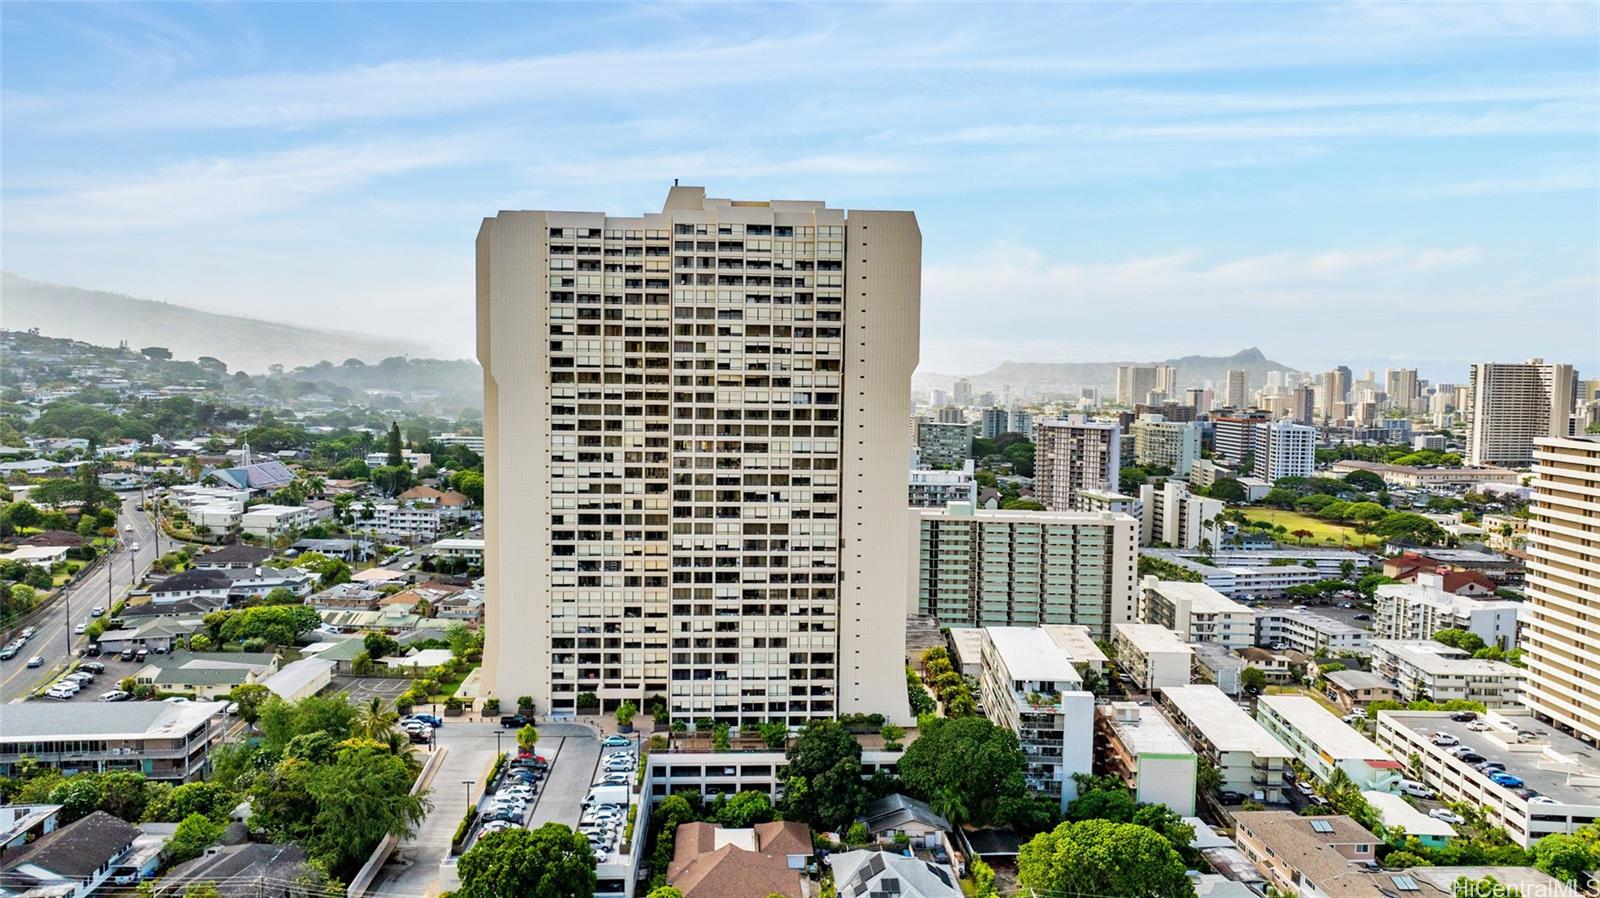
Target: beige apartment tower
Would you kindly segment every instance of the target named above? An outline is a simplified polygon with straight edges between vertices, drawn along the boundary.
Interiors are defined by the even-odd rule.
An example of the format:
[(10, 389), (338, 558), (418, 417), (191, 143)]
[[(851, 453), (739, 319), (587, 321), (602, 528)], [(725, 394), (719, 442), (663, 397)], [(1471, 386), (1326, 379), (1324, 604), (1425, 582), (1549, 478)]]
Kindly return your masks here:
[(1591, 742), (1600, 742), (1600, 686), (1595, 677), (1600, 668), (1600, 437), (1542, 438), (1535, 440), (1534, 488), (1527, 534), (1528, 567), (1526, 588), (1528, 600), (1520, 637), (1529, 669), (1525, 700), (1534, 713)]
[(1469, 465), (1526, 468), (1533, 464), (1534, 442), (1537, 438), (1565, 436), (1575, 401), (1577, 373), (1573, 365), (1547, 364), (1537, 358), (1524, 363), (1475, 363), (1471, 369), (1470, 391), (1467, 409), (1469, 428), (1467, 461)]
[(570, 714), (580, 694), (594, 692), (603, 707), (665, 700), (675, 719), (799, 722), (861, 711), (908, 719), (903, 679), (905, 597), (912, 547), (904, 521), (910, 378), (918, 360), (921, 236), (913, 213), (836, 210), (814, 201), (734, 201), (707, 197), (703, 188), (673, 186), (662, 211), (623, 219), (596, 212), (509, 211), (485, 220), (477, 238), (478, 356), (485, 374), (487, 633), (483, 693), (505, 701), (531, 695), (539, 713)]

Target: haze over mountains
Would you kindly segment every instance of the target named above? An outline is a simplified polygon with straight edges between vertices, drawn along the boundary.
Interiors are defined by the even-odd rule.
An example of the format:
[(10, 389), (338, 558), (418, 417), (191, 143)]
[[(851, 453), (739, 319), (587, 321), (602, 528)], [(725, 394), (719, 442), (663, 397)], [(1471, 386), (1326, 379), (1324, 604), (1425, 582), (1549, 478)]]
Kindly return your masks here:
[[(1026, 385), (1030, 392), (1070, 390), (1086, 387), (1110, 388), (1115, 384), (1117, 367), (1131, 364), (1172, 366), (1176, 368), (1180, 386), (1198, 386), (1208, 381), (1221, 382), (1229, 369), (1244, 369), (1250, 372), (1250, 383), (1257, 386), (1264, 385), (1270, 371), (1290, 372), (1298, 369), (1268, 359), (1258, 348), (1251, 347), (1229, 356), (1209, 356), (1193, 355), (1157, 361), (1056, 362), (1006, 362), (985, 373), (967, 375), (976, 391), (998, 391), (1009, 384), (1014, 390)], [(920, 389), (950, 389), (958, 375), (919, 372), (914, 378), (913, 387)]]
[(294, 368), (327, 360), (336, 364), (353, 357), (372, 364), (393, 356), (433, 357), (440, 354), (421, 343), (366, 335), (329, 328), (296, 325), (236, 315), (227, 315), (109, 292), (34, 281), (8, 271), (0, 274), (0, 327), (12, 330), (39, 329), (44, 335), (69, 338), (99, 345), (115, 346), (125, 340), (131, 348), (163, 345), (183, 360), (212, 355), (231, 367), (259, 374), (275, 363)]

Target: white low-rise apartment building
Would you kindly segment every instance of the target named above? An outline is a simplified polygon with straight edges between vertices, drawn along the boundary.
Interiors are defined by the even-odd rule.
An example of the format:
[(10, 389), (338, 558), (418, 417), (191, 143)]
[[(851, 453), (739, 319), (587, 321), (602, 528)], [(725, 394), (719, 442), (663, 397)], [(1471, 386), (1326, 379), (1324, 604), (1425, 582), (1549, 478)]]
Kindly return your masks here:
[(68, 775), (81, 772), (136, 771), (151, 779), (179, 783), (202, 779), (210, 770), (210, 752), (226, 736), (225, 702), (133, 702), (119, 703), (34, 701), (7, 705), (0, 731), (0, 775), (15, 776), (24, 759), (41, 767), (59, 770)]
[(1120, 623), (1113, 626), (1112, 644), (1116, 659), (1123, 673), (1132, 678), (1136, 686), (1147, 691), (1173, 686), (1186, 685), (1191, 682), (1193, 655), (1193, 649), (1172, 630), (1156, 624)]
[(1097, 707), (1094, 724), (1101, 768), (1123, 780), (1140, 803), (1164, 805), (1181, 816), (1194, 816), (1196, 799), (1197, 755), (1181, 733), (1157, 709), (1127, 700)]
[(1191, 494), (1188, 483), (1178, 480), (1167, 480), (1160, 483), (1145, 483), (1139, 489), (1142, 545), (1161, 543), (1176, 549), (1195, 549), (1204, 541), (1214, 548), (1220, 541), (1220, 518), (1225, 508), (1223, 501)]
[(1516, 646), (1517, 618), (1520, 603), (1502, 600), (1486, 600), (1453, 594), (1442, 589), (1442, 575), (1424, 572), (1416, 575), (1415, 582), (1380, 585), (1376, 591), (1373, 616), (1373, 631), (1376, 638), (1403, 640), (1429, 640), (1442, 629), (1459, 629), (1474, 633), (1488, 645), (1508, 650)]
[[(1451, 720), (1450, 712), (1384, 711), (1378, 715), (1377, 740), (1397, 757), (1421, 757), (1423, 781), (1447, 801), (1460, 801), (1482, 809), (1490, 826), (1503, 826), (1515, 844), (1527, 848), (1546, 835), (1571, 832), (1600, 818), (1600, 765), (1595, 764), (1593, 746), (1563, 733), (1524, 711), (1492, 711), (1473, 722)], [(1507, 773), (1523, 781), (1521, 788), (1497, 784), (1456, 753), (1461, 747), (1505, 766)]]
[(484, 547), (484, 540), (480, 538), (475, 539), (465, 538), (451, 538), (436, 542), (432, 547), (435, 554), (442, 557), (462, 557), (475, 562), (481, 563), (483, 559)]
[(1285, 774), (1292, 756), (1289, 750), (1233, 700), (1216, 686), (1207, 684), (1164, 688), (1160, 701), (1169, 718), (1204, 762), (1219, 770), (1221, 790), (1237, 792), (1258, 801), (1275, 803), (1284, 801)]
[(1257, 720), (1267, 732), (1279, 741), (1320, 782), (1327, 782), (1334, 769), (1341, 769), (1361, 790), (1396, 791), (1404, 774), (1404, 765), (1390, 754), (1343, 722), (1314, 699), (1300, 695), (1265, 695), (1258, 700)]
[(1140, 619), (1143, 623), (1160, 625), (1174, 631), (1181, 640), (1190, 643), (1215, 643), (1230, 648), (1242, 648), (1255, 644), (1255, 612), (1202, 583), (1162, 580), (1154, 576), (1143, 578)]
[(1423, 699), (1439, 702), (1462, 700), (1482, 702), (1489, 709), (1518, 708), (1523, 706), (1526, 670), (1503, 662), (1472, 658), (1467, 652), (1432, 641), (1411, 641), (1378, 639), (1371, 642), (1373, 670), (1395, 684), (1402, 699), (1409, 701)]
[(1093, 772), (1095, 696), (1083, 689), (1082, 678), (1072, 658), (1062, 646), (1040, 627), (984, 627), (983, 631), (980, 704), (990, 721), (1015, 733), (1026, 758), (1025, 778), (1031, 790), (1058, 799), (1062, 808), (1077, 795), (1073, 774)]
[(353, 529), (374, 532), (382, 537), (407, 541), (430, 541), (436, 539), (439, 531), (440, 511), (437, 507), (417, 506), (406, 504), (385, 504), (376, 506), (372, 518), (367, 519), (358, 515)]
[(908, 503), (911, 508), (944, 508), (951, 502), (965, 502), (977, 506), (977, 490), (974, 461), (966, 458), (961, 468), (946, 470), (914, 466), (909, 470)]
[(1318, 657), (1335, 656), (1346, 652), (1361, 655), (1370, 654), (1370, 632), (1345, 622), (1313, 612), (1290, 609), (1265, 609), (1258, 612), (1256, 619), (1256, 645), (1272, 648), (1276, 651), (1295, 651)]
[(241, 532), (263, 539), (273, 539), (294, 530), (308, 526), (317, 519), (316, 511), (309, 507), (266, 504), (251, 507), (245, 510), (239, 521)]

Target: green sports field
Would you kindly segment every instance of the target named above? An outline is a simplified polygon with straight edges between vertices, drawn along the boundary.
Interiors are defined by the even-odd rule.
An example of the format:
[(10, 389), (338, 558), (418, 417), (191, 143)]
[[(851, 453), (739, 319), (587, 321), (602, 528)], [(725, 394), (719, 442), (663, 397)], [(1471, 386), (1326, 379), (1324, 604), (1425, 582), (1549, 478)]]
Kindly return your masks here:
[[(1362, 547), (1382, 543), (1382, 538), (1359, 533), (1354, 527), (1340, 523), (1320, 520), (1297, 512), (1287, 510), (1246, 506), (1236, 506), (1229, 509), (1242, 511), (1248, 519), (1255, 521), (1269, 521), (1275, 525), (1282, 525), (1288, 533), (1303, 529), (1311, 532), (1312, 536), (1306, 539), (1305, 545), (1323, 545), (1337, 547)], [(1295, 543), (1294, 537), (1283, 535), (1284, 542)]]

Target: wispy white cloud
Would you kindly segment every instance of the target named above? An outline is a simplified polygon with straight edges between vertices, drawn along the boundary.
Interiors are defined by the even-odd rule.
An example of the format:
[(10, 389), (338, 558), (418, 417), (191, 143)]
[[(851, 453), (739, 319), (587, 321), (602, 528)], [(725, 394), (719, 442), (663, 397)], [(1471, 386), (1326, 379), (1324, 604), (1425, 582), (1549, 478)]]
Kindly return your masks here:
[(57, 174), (8, 186), (17, 194), (8, 203), (5, 230), (13, 234), (152, 230), (205, 226), (224, 218), (236, 221), (302, 207), (311, 201), (330, 198), (383, 177), (478, 160), (488, 143), (481, 135), (459, 135), (445, 138), (381, 140), (305, 146), (272, 153), (199, 158), (146, 171)]

